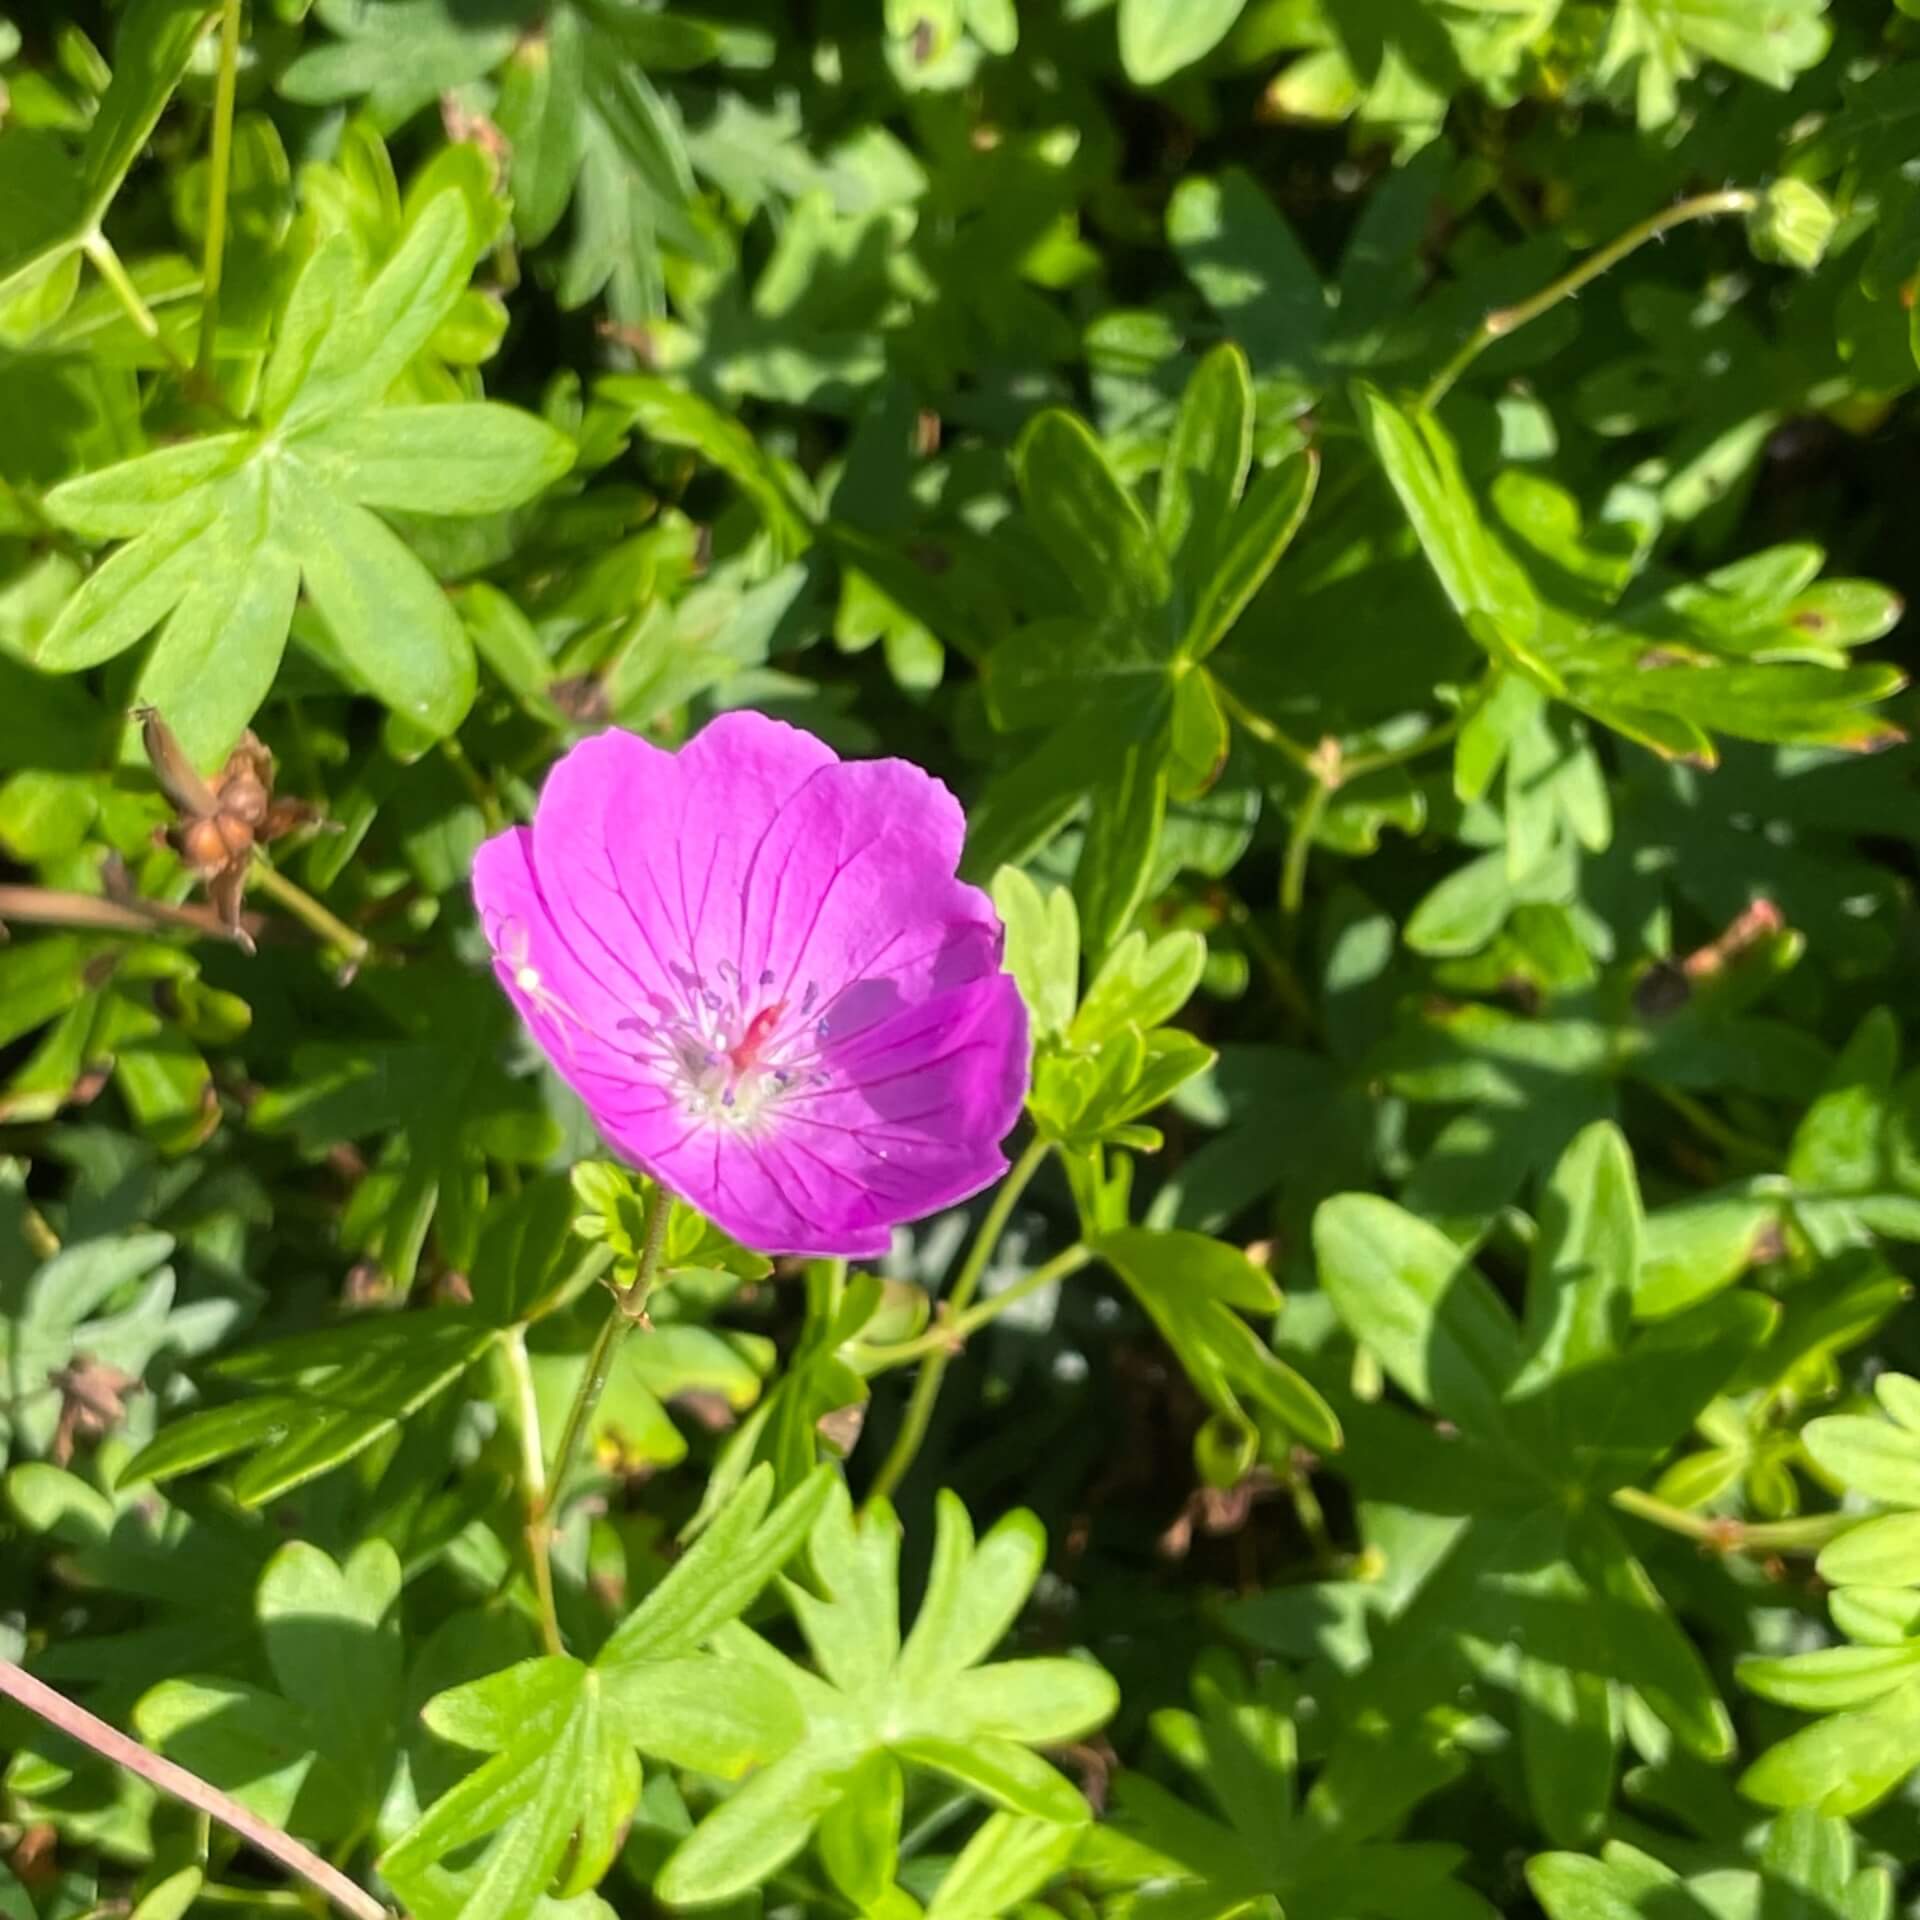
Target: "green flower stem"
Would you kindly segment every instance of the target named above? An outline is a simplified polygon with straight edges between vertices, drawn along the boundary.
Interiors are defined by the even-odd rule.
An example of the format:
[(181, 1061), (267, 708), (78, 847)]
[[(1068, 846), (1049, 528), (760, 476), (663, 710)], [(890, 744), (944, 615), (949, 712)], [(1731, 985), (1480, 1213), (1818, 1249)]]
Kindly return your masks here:
[(220, 413), (229, 423), (238, 424), (236, 417), (216, 389), (181, 358), (161, 331), (158, 321), (132, 281), (113, 246), (97, 229), (82, 244), (82, 252), (101, 276), (139, 330), (154, 345), (188, 396)]
[(1832, 1539), (1860, 1523), (1861, 1515), (1835, 1513), (1807, 1516), (1783, 1521), (1754, 1523), (1688, 1511), (1634, 1487), (1617, 1489), (1610, 1497), (1615, 1508), (1720, 1552), (1815, 1554)]
[(1316, 767), (1313, 782), (1295, 813), (1288, 839), (1281, 878), (1280, 897), (1281, 912), (1289, 923), (1296, 922), (1304, 902), (1306, 875), (1312, 840), (1338, 781)]
[(538, 1605), (543, 1643), (548, 1654), (563, 1654), (565, 1649), (559, 1626), (549, 1547), (550, 1531), (546, 1523), (548, 1487), (536, 1392), (525, 1341), (525, 1327), (516, 1325), (504, 1339), (501, 1350), (513, 1397), (513, 1418), (520, 1451), (522, 1489), (526, 1510), (524, 1533)]
[(969, 1338), (1023, 1300), (1070, 1277), (1093, 1260), (1092, 1249), (1078, 1243), (964, 1313), (943, 1312), (929, 1329), (907, 1342), (857, 1349), (853, 1360), (862, 1373), (872, 1375), (931, 1356), (956, 1353)]
[(254, 884), (322, 940), (338, 948), (343, 955), (342, 984), (348, 983), (370, 956), (373, 948), (365, 936), (354, 931), (312, 896), (280, 872), (256, 849), (253, 871)]
[(563, 1494), (572, 1465), (580, 1449), (593, 1410), (605, 1388), (615, 1356), (626, 1336), (645, 1319), (645, 1306), (657, 1272), (672, 1200), (663, 1188), (655, 1186), (645, 1225), (644, 1237), (633, 1283), (618, 1294), (589, 1354), (587, 1368), (570, 1407), (553, 1463), (552, 1473), (536, 1505), (533, 1523), (541, 1559), (546, 1558), (551, 1546), (553, 1516)]
[(352, 1920), (392, 1920), (380, 1902), (311, 1850), (182, 1767), (154, 1753), (11, 1662), (0, 1660), (0, 1693), (63, 1734), (177, 1800), (219, 1822), (251, 1846), (314, 1887)]
[(213, 111), (209, 191), (203, 259), (202, 308), (196, 371), (203, 380), (212, 375), (227, 224), (241, 22), (241, 0), (224, 0), (221, 23), (220, 50)]
[(1275, 993), (1303, 1031), (1311, 1035), (1320, 1032), (1318, 1017), (1311, 1001), (1290, 962), (1261, 925), (1258, 917), (1244, 900), (1234, 895), (1227, 908), (1229, 917), (1242, 936), (1252, 956), (1262, 967)]
[(1751, 189), (1729, 189), (1697, 195), (1678, 202), (1641, 221), (1526, 300), (1488, 313), (1474, 332), (1429, 383), (1417, 402), (1420, 411), (1432, 411), (1485, 349), (1574, 296), (1643, 245), (1688, 222), (1751, 212), (1761, 197)]
[[(996, 1194), (945, 1304), (954, 1321), (964, 1316), (1019, 1199), (1051, 1150), (1051, 1143), (1037, 1136), (1019, 1157)], [(869, 1491), (869, 1502), (891, 1498), (912, 1466), (929, 1427), (952, 1352), (944, 1345), (930, 1352), (918, 1376), (898, 1434)]]

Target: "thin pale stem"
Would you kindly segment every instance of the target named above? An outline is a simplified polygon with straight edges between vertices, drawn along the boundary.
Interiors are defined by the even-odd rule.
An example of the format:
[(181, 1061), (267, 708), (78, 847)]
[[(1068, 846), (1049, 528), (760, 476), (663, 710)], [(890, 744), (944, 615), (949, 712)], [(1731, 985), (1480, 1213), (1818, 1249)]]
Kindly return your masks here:
[(934, 1355), (958, 1353), (968, 1339), (1022, 1301), (1070, 1277), (1093, 1260), (1092, 1249), (1078, 1243), (964, 1313), (943, 1313), (929, 1329), (910, 1340), (890, 1345), (866, 1348), (856, 1355), (861, 1372), (872, 1375)]
[(1430, 382), (1417, 403), (1421, 411), (1431, 411), (1486, 349), (1571, 297), (1647, 243), (1688, 222), (1750, 212), (1759, 203), (1758, 193), (1745, 189), (1729, 189), (1697, 195), (1667, 207), (1635, 225), (1526, 300), (1488, 313), (1480, 324)]
[(231, 421), (235, 418), (223, 397), (185, 362), (164, 335), (153, 312), (139, 292), (111, 243), (97, 230), (82, 243), (82, 250), (144, 337), (151, 342), (190, 397), (215, 410)]
[(515, 1424), (520, 1451), (522, 1488), (526, 1515), (524, 1532), (539, 1610), (542, 1639), (547, 1653), (557, 1655), (565, 1651), (558, 1620), (556, 1597), (548, 1548), (550, 1532), (545, 1515), (548, 1487), (536, 1392), (525, 1342), (525, 1329), (517, 1326), (502, 1343), (503, 1359), (513, 1391)]
[(312, 1886), (353, 1920), (392, 1920), (380, 1902), (321, 1857), (184, 1768), (152, 1752), (12, 1663), (0, 1660), (0, 1693), (64, 1734), (188, 1806), (220, 1822), (248, 1844)]
[(1717, 1147), (1731, 1159), (1756, 1170), (1778, 1171), (1782, 1158), (1780, 1150), (1743, 1134), (1720, 1119), (1704, 1102), (1680, 1089), (1649, 1080), (1648, 1086), (1657, 1097), (1706, 1140)]
[(1251, 708), (1216, 676), (1212, 678), (1213, 689), (1227, 713), (1255, 738), (1278, 751), (1303, 770), (1311, 769), (1313, 752), (1265, 717)]
[(1821, 1514), (1774, 1522), (1750, 1522), (1688, 1511), (1634, 1487), (1616, 1489), (1610, 1497), (1615, 1508), (1720, 1552), (1814, 1554), (1840, 1534), (1859, 1524), (1862, 1516), (1849, 1514)]
[(1281, 876), (1280, 903), (1282, 914), (1290, 924), (1297, 920), (1303, 906), (1308, 860), (1312, 842), (1334, 789), (1334, 783), (1317, 773), (1292, 821)]
[(1349, 781), (1407, 764), (1451, 742), (1459, 732), (1462, 722), (1458, 715), (1439, 722), (1406, 746), (1350, 756), (1342, 764), (1342, 781)]
[(212, 377), (227, 226), (241, 24), (241, 0), (224, 0), (221, 23), (219, 61), (214, 97), (209, 190), (203, 258), (202, 307), (196, 371), (203, 381)]
[(1318, 1032), (1318, 1020), (1311, 1001), (1289, 961), (1266, 932), (1249, 906), (1236, 896), (1229, 907), (1231, 918), (1240, 931), (1254, 959), (1259, 962), (1276, 994), (1305, 1031)]
[[(958, 1320), (970, 1306), (990, 1260), (1020, 1198), (1051, 1150), (1049, 1142), (1037, 1136), (1024, 1151), (997, 1192), (945, 1304), (951, 1319)], [(898, 1434), (873, 1483), (868, 1497), (871, 1502), (891, 1498), (912, 1466), (928, 1430), (951, 1356), (949, 1349), (931, 1350), (920, 1370)]]
[(277, 869), (256, 849), (252, 873), (253, 883), (322, 940), (339, 949), (343, 956), (342, 981), (350, 980), (372, 953), (371, 943)]

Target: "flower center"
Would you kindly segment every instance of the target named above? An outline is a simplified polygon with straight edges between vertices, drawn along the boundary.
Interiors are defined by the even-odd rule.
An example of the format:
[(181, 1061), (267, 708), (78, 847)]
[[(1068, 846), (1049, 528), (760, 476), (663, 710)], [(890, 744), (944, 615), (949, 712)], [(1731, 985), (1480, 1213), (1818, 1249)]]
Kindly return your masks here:
[(830, 1021), (813, 1013), (820, 993), (812, 982), (797, 1000), (770, 996), (775, 979), (769, 970), (749, 989), (729, 961), (718, 966), (721, 989), (690, 972), (680, 981), (684, 993), (677, 1004), (656, 1000), (653, 1017), (638, 1016), (622, 1024), (639, 1039), (634, 1056), (651, 1064), (669, 1084), (687, 1115), (747, 1131), (763, 1120), (790, 1090), (825, 1083), (829, 1076), (818, 1064), (819, 1050), (829, 1034)]

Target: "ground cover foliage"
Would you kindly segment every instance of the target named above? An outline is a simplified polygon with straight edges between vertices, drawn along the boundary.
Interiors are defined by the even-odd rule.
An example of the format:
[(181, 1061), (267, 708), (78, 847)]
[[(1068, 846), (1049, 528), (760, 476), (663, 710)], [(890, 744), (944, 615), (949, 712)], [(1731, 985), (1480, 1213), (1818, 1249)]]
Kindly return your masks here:
[[(1920, 9), (1910, 0), (668, 0), (91, 0), (0, 17), (0, 1335), (0, 1655), (342, 1869), (372, 1905), (435, 1920), (653, 1914), (1347, 1920), (1883, 1920), (1920, 1887), (1920, 1357), (1909, 1300), (1920, 1222), (1911, 646), (1920, 336)], [(991, 889), (1032, 1029), (1033, 1082), (1005, 1181), (867, 1261), (765, 1259), (615, 1165), (495, 981), (468, 889), (480, 842), (525, 819), (555, 758), (609, 724), (671, 746), (741, 706), (938, 773), (967, 807), (966, 877)], [(23, 1707), (0, 1699), (0, 1914), (22, 1920), (320, 1911), (324, 1893)]]

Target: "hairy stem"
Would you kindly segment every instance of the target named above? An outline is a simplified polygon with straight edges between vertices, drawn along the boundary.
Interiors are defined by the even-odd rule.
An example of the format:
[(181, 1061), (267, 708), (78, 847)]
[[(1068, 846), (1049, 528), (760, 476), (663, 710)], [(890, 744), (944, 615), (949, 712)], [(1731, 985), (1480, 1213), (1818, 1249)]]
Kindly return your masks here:
[(1858, 1524), (1863, 1516), (1839, 1513), (1814, 1515), (1776, 1522), (1748, 1522), (1689, 1511), (1634, 1487), (1616, 1489), (1610, 1497), (1615, 1508), (1720, 1552), (1781, 1553), (1816, 1553), (1837, 1535)]
[(219, 60), (213, 110), (209, 192), (203, 257), (202, 308), (196, 371), (203, 380), (210, 378), (213, 365), (227, 225), (241, 21), (241, 0), (223, 0)]
[[(965, 1314), (1019, 1199), (1051, 1150), (1049, 1142), (1037, 1136), (1025, 1150), (997, 1191), (946, 1302), (949, 1315), (956, 1319)], [(869, 1491), (869, 1502), (890, 1498), (908, 1473), (926, 1436), (952, 1353), (943, 1346), (930, 1352), (919, 1373), (898, 1434)]]
[(538, 1560), (549, 1567), (554, 1517), (595, 1407), (607, 1383), (615, 1355), (627, 1335), (641, 1322), (658, 1267), (673, 1198), (656, 1184), (645, 1223), (643, 1243), (634, 1280), (616, 1299), (590, 1350), (586, 1371), (571, 1403), (546, 1485), (528, 1523), (529, 1544)]
[(1488, 313), (1478, 327), (1434, 377), (1417, 402), (1421, 411), (1431, 411), (1484, 350), (1577, 293), (1645, 244), (1688, 222), (1750, 212), (1759, 202), (1759, 194), (1749, 189), (1730, 189), (1693, 196), (1665, 208), (1635, 225), (1526, 300)]
[(353, 1920), (392, 1920), (380, 1902), (315, 1853), (180, 1766), (152, 1752), (12, 1663), (0, 1660), (0, 1693), (64, 1734), (188, 1806), (220, 1822), (247, 1843), (311, 1885)]

